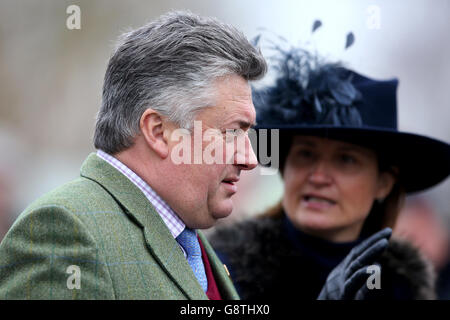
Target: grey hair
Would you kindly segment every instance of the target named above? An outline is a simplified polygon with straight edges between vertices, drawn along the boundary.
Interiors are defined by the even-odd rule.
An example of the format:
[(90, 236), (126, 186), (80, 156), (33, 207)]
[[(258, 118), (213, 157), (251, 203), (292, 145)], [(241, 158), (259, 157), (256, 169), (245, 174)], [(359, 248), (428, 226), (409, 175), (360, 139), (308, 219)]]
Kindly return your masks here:
[(189, 12), (170, 12), (138, 29), (122, 35), (118, 45), (108, 64), (104, 79), (102, 104), (97, 116), (94, 137), (94, 144), (96, 148), (112, 154), (122, 151), (133, 145), (134, 137), (139, 133), (141, 116), (146, 109), (151, 108), (184, 128), (190, 129), (196, 114), (201, 109), (213, 104), (214, 97), (213, 84), (216, 79), (229, 75), (238, 75), (249, 81), (262, 78), (267, 70), (267, 64), (260, 51), (253, 46), (239, 30), (214, 18), (198, 16)]

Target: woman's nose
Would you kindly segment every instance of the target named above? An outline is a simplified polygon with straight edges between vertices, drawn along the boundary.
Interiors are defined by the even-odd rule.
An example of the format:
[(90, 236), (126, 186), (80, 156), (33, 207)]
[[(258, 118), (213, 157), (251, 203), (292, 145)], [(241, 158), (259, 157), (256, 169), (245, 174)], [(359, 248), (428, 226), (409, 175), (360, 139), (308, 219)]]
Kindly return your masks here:
[(331, 183), (332, 179), (328, 166), (325, 162), (321, 161), (316, 163), (311, 169), (308, 179), (312, 184), (319, 185), (327, 185)]

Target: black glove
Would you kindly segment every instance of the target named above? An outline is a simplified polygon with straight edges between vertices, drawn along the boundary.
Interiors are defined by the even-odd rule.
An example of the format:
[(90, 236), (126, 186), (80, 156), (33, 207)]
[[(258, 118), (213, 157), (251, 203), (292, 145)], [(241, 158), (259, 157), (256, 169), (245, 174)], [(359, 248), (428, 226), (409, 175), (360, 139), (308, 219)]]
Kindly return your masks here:
[(385, 228), (370, 237), (352, 249), (342, 262), (332, 270), (327, 278), (326, 282), (318, 297), (319, 300), (334, 300), (363, 299), (368, 291), (366, 284), (368, 278), (367, 267), (376, 263), (375, 262), (387, 247), (389, 243), (389, 239), (392, 233), (391, 228)]

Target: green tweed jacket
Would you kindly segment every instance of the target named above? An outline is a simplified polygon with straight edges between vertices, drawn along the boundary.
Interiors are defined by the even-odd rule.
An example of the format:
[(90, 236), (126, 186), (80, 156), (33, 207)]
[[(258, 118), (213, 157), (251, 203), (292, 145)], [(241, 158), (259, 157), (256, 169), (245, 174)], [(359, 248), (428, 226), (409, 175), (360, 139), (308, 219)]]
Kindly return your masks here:
[[(21, 214), (0, 244), (0, 299), (207, 299), (179, 246), (162, 220), (143, 193), (127, 178), (109, 164), (92, 153), (86, 160), (81, 169), (81, 177), (58, 188), (38, 199)], [(218, 286), (223, 299), (240, 299), (224, 267), (203, 234), (198, 232), (206, 251)]]

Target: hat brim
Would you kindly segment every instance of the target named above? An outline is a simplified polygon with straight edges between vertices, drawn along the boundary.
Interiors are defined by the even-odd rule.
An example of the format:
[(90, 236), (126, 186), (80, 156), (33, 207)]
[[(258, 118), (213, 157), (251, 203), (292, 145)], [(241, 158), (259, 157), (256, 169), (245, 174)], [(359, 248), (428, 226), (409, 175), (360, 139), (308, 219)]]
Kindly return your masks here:
[(280, 140), (285, 134), (294, 135), (310, 135), (352, 143), (373, 149), (391, 164), (396, 164), (399, 168), (399, 178), (403, 187), (407, 193), (412, 193), (425, 190), (442, 182), (450, 173), (450, 145), (442, 141), (436, 139), (421, 135), (382, 128), (360, 127), (340, 127), (323, 125), (307, 126), (291, 125), (279, 125), (274, 127), (267, 126), (254, 128), (257, 130), (264, 129), (276, 129), (280, 130)]

